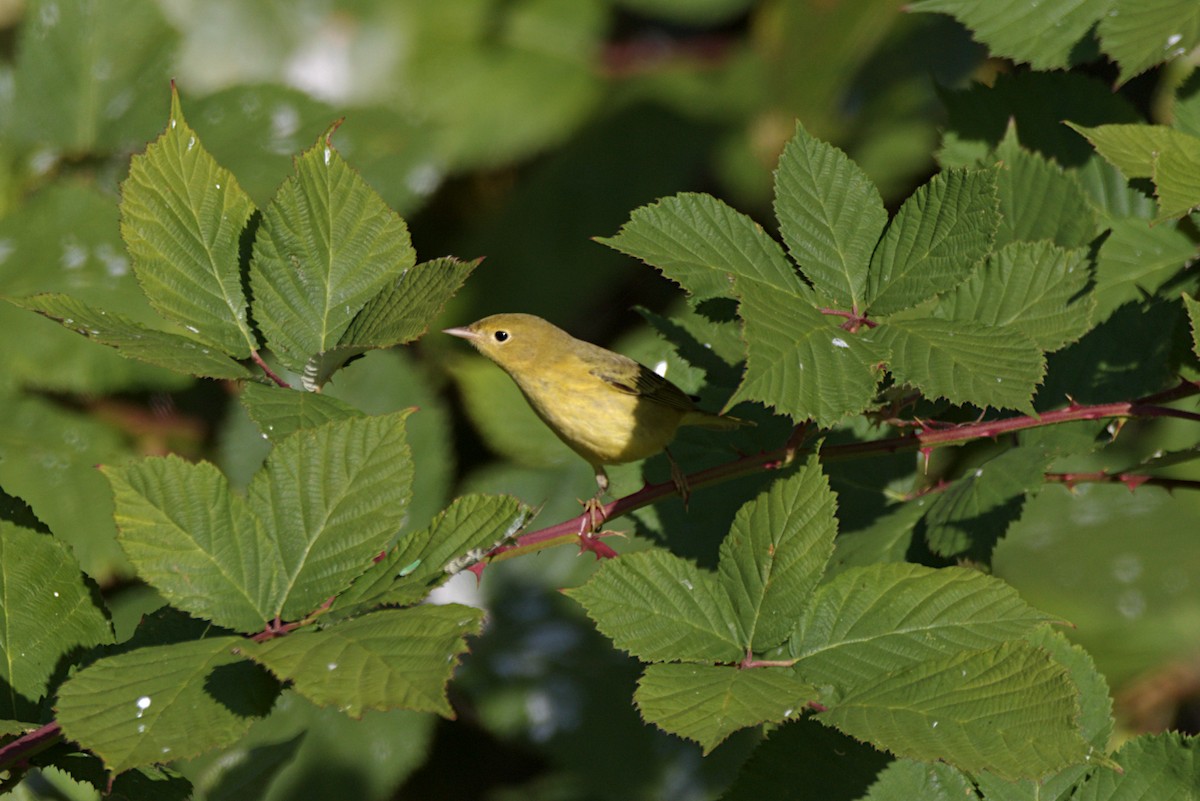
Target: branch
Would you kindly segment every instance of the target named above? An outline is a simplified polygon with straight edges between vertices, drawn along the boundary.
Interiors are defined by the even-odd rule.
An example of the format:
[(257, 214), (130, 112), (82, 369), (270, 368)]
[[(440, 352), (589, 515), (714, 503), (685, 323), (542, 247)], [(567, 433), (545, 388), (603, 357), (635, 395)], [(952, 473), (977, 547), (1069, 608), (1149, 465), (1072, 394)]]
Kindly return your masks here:
[(257, 350), (251, 351), (251, 358), (263, 371), (265, 375), (277, 385), (283, 388), (290, 388), (289, 384), (274, 372), (261, 356)]
[(1003, 435), (1029, 429), (1079, 420), (1088, 420), (1171, 417), (1200, 422), (1200, 414), (1161, 405), (1166, 402), (1200, 394), (1200, 382), (1184, 381), (1172, 389), (1136, 400), (1094, 405), (1081, 405), (1073, 401), (1067, 408), (1038, 415), (1029, 415), (943, 427), (936, 424), (926, 424), (911, 433), (891, 438), (829, 447), (822, 450), (822, 458), (853, 458), (859, 456), (931, 448), (959, 444), (979, 439), (993, 439)]
[[(796, 426), (784, 447), (750, 455), (688, 475), (684, 480), (689, 490), (723, 482), (734, 478), (767, 470), (781, 469), (792, 463), (800, 448), (807, 426)], [(586, 541), (597, 537), (618, 536), (617, 532), (591, 532), (591, 513), (586, 511), (579, 515), (549, 527), (517, 537), (515, 544), (499, 546), (484, 556), (486, 561), (499, 561), (554, 546), (574, 542), (580, 543), (582, 550), (594, 550)], [(601, 522), (615, 518), (679, 493), (680, 489), (672, 480), (656, 484), (648, 484), (638, 491), (600, 507), (597, 516)]]
[[(1166, 402), (1200, 395), (1200, 382), (1184, 380), (1171, 389), (1132, 401), (1087, 405), (1072, 402), (1067, 408), (1046, 413), (952, 425), (924, 422), (908, 434), (884, 439), (828, 446), (821, 449), (821, 460), (846, 459), (908, 451), (928, 452), (935, 448), (994, 438), (1024, 430), (1080, 420), (1174, 417), (1200, 422), (1200, 414), (1161, 405)], [(611, 531), (592, 531), (592, 514), (586, 511), (575, 518), (517, 537), (515, 543), (499, 546), (486, 554), (479, 564), (499, 561), (569, 543), (578, 543), (582, 549), (603, 554), (598, 539), (619, 534)], [(799, 453), (807, 431), (807, 424), (796, 427), (783, 447), (747, 456), (685, 476), (685, 485), (690, 488), (699, 488), (753, 473), (782, 468), (792, 463)], [(645, 485), (641, 490), (602, 506), (596, 516), (601, 523), (679, 493), (679, 488), (673, 481)], [(1200, 482), (1146, 477), (1147, 481), (1163, 486), (1192, 488)], [(1051, 475), (1046, 480), (1067, 482)]]
[(1169, 490), (1180, 489), (1200, 489), (1200, 480), (1172, 478), (1125, 472), (1113, 473), (1102, 470), (1099, 471), (1076, 473), (1045, 473), (1045, 481), (1053, 483), (1062, 483), (1070, 489), (1081, 483), (1107, 483), (1120, 482), (1132, 491), (1143, 485), (1159, 486)]
[(52, 746), (62, 739), (62, 733), (59, 725), (55, 720), (24, 734), (12, 741), (0, 747), (0, 772), (8, 771), (27, 762), (31, 757)]

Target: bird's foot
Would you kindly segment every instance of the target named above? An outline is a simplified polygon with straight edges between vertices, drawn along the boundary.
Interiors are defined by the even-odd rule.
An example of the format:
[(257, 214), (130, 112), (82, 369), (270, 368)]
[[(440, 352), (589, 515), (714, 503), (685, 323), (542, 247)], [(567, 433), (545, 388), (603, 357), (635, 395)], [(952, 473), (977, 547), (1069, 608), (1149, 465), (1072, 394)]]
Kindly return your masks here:
[(670, 452), (666, 451), (667, 458), (670, 466), (671, 480), (682, 500), (686, 511), (688, 504), (690, 496), (690, 488), (685, 474), (674, 459)]
[(598, 532), (607, 519), (607, 515), (604, 508), (604, 504), (601, 500), (600, 494), (585, 501), (579, 501), (583, 507), (579, 533), (581, 537), (588, 533)]

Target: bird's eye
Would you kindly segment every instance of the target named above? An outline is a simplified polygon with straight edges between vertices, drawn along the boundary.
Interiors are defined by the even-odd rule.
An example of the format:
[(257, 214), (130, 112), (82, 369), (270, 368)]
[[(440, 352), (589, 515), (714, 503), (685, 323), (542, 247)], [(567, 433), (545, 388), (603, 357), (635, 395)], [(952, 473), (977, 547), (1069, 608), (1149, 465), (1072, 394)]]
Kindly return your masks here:
[(508, 340), (510, 335), (507, 331), (503, 330), (497, 330), (494, 334), (495, 341), (503, 343)]

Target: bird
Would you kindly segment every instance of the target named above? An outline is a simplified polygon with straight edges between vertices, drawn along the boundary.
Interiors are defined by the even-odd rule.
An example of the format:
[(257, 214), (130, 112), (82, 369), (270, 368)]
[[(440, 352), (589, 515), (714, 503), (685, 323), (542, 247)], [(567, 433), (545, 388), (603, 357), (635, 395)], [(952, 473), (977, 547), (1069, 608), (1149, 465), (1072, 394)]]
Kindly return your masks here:
[[(538, 316), (520, 313), (505, 313), (485, 317), (467, 326), (444, 329), (444, 333), (467, 340), (477, 351), (509, 374), (539, 418), (566, 444), (593, 468), (599, 492), (585, 506), (593, 515), (593, 529), (600, 500), (610, 485), (605, 466), (642, 460), (665, 450), (681, 425), (726, 430), (749, 424), (738, 418), (699, 410), (692, 398), (670, 381), (631, 358), (577, 338)], [(672, 460), (677, 485), (686, 500), (686, 487)]]

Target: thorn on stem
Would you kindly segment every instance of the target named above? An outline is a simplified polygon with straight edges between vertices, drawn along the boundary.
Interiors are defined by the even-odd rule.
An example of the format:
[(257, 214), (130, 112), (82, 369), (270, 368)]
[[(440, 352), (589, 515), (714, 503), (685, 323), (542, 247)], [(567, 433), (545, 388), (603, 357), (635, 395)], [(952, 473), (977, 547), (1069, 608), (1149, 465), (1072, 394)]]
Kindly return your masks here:
[(580, 553), (589, 552), (595, 554), (597, 560), (615, 558), (618, 556), (617, 552), (609, 546), (601, 541), (597, 533), (594, 532), (580, 533)]

